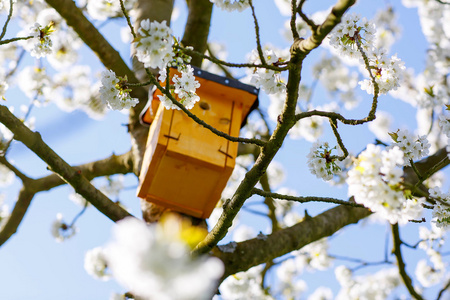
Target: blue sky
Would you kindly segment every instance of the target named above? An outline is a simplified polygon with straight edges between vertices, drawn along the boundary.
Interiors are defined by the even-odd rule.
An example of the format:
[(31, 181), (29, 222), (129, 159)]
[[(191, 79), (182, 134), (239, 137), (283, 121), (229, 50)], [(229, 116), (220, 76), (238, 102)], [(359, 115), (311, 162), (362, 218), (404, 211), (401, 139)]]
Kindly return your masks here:
[[(67, 198), (72, 191), (70, 187), (64, 186), (36, 195), (18, 231), (0, 250), (0, 264), (3, 270), (0, 275), (1, 298), (10, 300), (33, 299), (37, 300), (52, 299), (108, 299), (111, 293), (124, 290), (113, 282), (100, 282), (90, 277), (83, 269), (84, 254), (87, 250), (105, 244), (109, 239), (112, 222), (92, 207), (77, 221), (78, 234), (64, 243), (56, 243), (50, 233), (50, 225), (60, 211), (68, 221), (82, 209)], [(120, 154), (128, 151), (130, 144), (126, 130), (127, 116), (118, 112), (111, 112), (101, 121), (92, 120), (80, 111), (69, 113), (60, 112), (53, 104), (43, 109), (35, 108), (32, 114), (37, 118), (36, 128), (51, 147), (70, 164), (79, 164), (106, 157), (113, 153)], [(344, 199), (348, 196), (345, 188), (336, 189), (310, 175), (306, 163), (306, 156), (309, 151), (310, 142), (289, 140), (274, 160), (283, 163), (288, 177), (283, 185), (295, 189), (302, 195), (331, 196)], [(240, 14), (222, 12), (215, 8), (210, 36), (210, 40), (227, 43), (230, 62), (243, 62), (246, 54), (256, 47), (253, 37), (253, 22), (250, 17), (250, 9)], [(383, 259), (385, 225), (368, 225), (364, 227), (350, 226), (333, 238), (331, 253), (373, 260)], [(416, 9), (408, 9), (391, 1), (399, 16), (399, 22), (403, 28), (402, 36), (392, 49), (409, 67), (414, 67), (418, 73), (424, 67), (425, 40), (420, 30)], [(261, 26), (261, 36), (263, 43), (269, 42), (279, 47), (289, 46), (278, 31), (285, 21), (272, 1), (262, 0), (257, 5), (256, 10)], [(38, 177), (48, 174), (45, 164), (19, 143), (15, 143), (8, 157), (31, 177)], [(403, 111), (395, 118), (394, 127), (415, 126), (415, 112), (409, 105), (384, 95), (380, 100), (380, 109), (394, 112)], [(367, 133), (366, 126), (346, 128), (341, 126), (343, 140), (353, 152), (360, 152), (367, 143), (373, 142), (374, 136)], [(140, 216), (138, 200), (135, 195), (137, 180), (133, 175), (127, 175), (125, 185), (130, 188), (120, 193), (120, 198), (135, 216)], [(309, 292), (326, 282), (336, 289), (333, 272), (316, 272), (312, 274), (305, 274), (303, 279), (309, 283)], [(384, 6), (382, 1), (362, 0), (351, 10), (369, 18), (373, 17), (376, 9)], [(181, 36), (186, 17), (184, 1), (175, 1), (180, 9), (180, 17), (172, 23), (175, 36)], [(240, 218), (245, 223), (264, 231), (268, 224), (265, 219), (243, 212)], [(117, 35), (107, 36), (126, 61), (129, 57), (129, 46), (121, 43)], [(310, 1), (304, 6), (308, 12), (327, 9), (335, 1)], [(93, 69), (103, 70), (95, 57), (88, 49), (83, 49), (82, 63), (90, 64)], [(318, 49), (307, 58), (303, 75), (306, 83), (311, 83), (308, 66), (325, 50)], [(20, 92), (11, 92), (8, 96), (8, 104), (17, 107), (28, 102)], [(312, 215), (328, 209), (330, 205), (320, 204), (310, 204), (301, 207)], [(122, 20), (107, 23), (101, 30), (106, 34), (114, 32), (126, 23)], [(16, 180), (15, 184), (6, 190), (10, 206), (21, 184)], [(414, 230), (408, 230), (406, 238), (413, 242), (417, 239)], [(325, 99), (327, 94), (319, 89), (315, 94), (315, 99)], [(261, 96), (261, 107), (268, 108), (268, 97)], [(408, 259), (415, 259), (417, 254), (408, 252)], [(370, 102), (370, 97), (361, 93), (364, 101)], [(366, 115), (365, 110), (356, 110), (357, 115)], [(335, 140), (327, 130), (325, 138)], [(407, 270), (413, 274), (414, 267), (411, 263)], [(371, 268), (360, 273), (375, 270)]]

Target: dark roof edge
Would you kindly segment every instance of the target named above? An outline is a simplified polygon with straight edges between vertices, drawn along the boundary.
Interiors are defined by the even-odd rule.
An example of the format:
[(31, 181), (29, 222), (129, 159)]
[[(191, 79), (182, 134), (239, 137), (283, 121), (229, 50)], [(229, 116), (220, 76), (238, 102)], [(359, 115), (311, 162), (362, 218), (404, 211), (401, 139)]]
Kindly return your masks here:
[(194, 66), (192, 66), (194, 70), (194, 75), (201, 78), (216, 82), (217, 83), (234, 88), (246, 91), (252, 94), (257, 95), (259, 94), (259, 89), (251, 85), (246, 84), (241, 82), (241, 81), (234, 79), (225, 77), (208, 72)]

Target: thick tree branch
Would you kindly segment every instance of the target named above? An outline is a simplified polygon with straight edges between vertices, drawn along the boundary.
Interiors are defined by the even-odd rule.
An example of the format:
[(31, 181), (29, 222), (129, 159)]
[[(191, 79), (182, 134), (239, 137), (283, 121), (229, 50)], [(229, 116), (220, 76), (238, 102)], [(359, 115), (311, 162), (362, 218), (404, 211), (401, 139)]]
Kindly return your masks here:
[(30, 181), (25, 181), (22, 188), (19, 193), (18, 198), (12, 211), (10, 216), (9, 216), (8, 220), (4, 221), (3, 225), (0, 229), (0, 246), (4, 244), (16, 231), (24, 217), (33, 198), (35, 194), (27, 188), (34, 183), (32, 180)]
[(291, 227), (276, 232), (268, 236), (265, 240), (256, 238), (239, 243), (233, 253), (221, 252), (217, 246), (213, 249), (212, 254), (222, 260), (225, 266), (225, 272), (223, 278), (241, 271), (245, 271), (252, 267), (299, 249), (321, 238), (329, 236), (333, 234), (340, 229), (352, 223), (356, 223), (361, 219), (370, 215), (370, 210), (363, 208), (357, 208), (345, 206), (339, 206), (323, 213), (313, 218), (308, 218), (301, 222)]
[(42, 139), (40, 133), (32, 131), (27, 127), (4, 106), (0, 105), (0, 122), (4, 124), (14, 135), (14, 139), (20, 141), (31, 150), (45, 162), (46, 162), (51, 170), (58, 174), (67, 182), (74, 187), (75, 191), (81, 195), (92, 204), (101, 212), (113, 221), (117, 221), (122, 219), (131, 215), (121, 207), (117, 205), (97, 189), (84, 177), (80, 171), (73, 168), (54, 152)]
[[(56, 10), (60, 14), (79, 36), (90, 49), (94, 52), (105, 67), (115, 72), (119, 76), (127, 76), (129, 82), (137, 83), (138, 80), (133, 71), (129, 68), (120, 55), (108, 42), (92, 23), (85, 17), (80, 9), (76, 6), (74, 1), (70, 0), (46, 0), (46, 2)], [(131, 96), (139, 99), (139, 103), (134, 108), (130, 109), (130, 122), (129, 129), (134, 141), (133, 146), (135, 165), (134, 173), (139, 174), (140, 159), (143, 154), (142, 148), (145, 148), (146, 139), (148, 133), (148, 129), (140, 124), (139, 119), (140, 113), (146, 104), (148, 97), (148, 91), (143, 87), (133, 87), (131, 92)]]
[[(213, 3), (208, 0), (189, 0), (188, 5), (189, 13), (182, 40), (181, 42), (183, 46), (192, 46), (194, 50), (200, 53), (205, 53), (207, 46), (207, 42), (209, 34), (213, 4)], [(193, 56), (192, 59), (191, 64), (198, 67), (201, 67), (202, 60), (203, 58), (199, 56)]]
[[(114, 155), (114, 154), (109, 157), (102, 160), (97, 161), (77, 166), (73, 166), (73, 169), (77, 170), (89, 181), (96, 177), (109, 176), (116, 174), (127, 174), (133, 172), (133, 165), (132, 154), (130, 150), (129, 152), (119, 155)], [(35, 180), (37, 186), (35, 192), (45, 191), (66, 183), (61, 177), (55, 174), (52, 174), (45, 177), (41, 178)]]
[[(5, 222), (0, 230), (0, 246), (6, 242), (17, 230), (35, 194), (41, 191), (45, 191), (66, 183), (60, 176), (54, 174), (38, 179), (33, 179), (29, 178), (8, 162), (5, 157), (0, 156), (0, 162), (6, 166), (16, 174), (23, 182), (23, 187), (20, 192), (11, 215)], [(77, 166), (72, 168), (78, 170), (89, 180), (97, 177), (106, 176), (117, 174), (124, 174), (131, 173), (133, 169), (131, 151), (118, 156), (113, 155), (105, 159)]]
[(349, 7), (355, 3), (355, 0), (340, 0), (335, 6), (323, 24), (316, 30), (308, 40), (296, 39), (290, 49), (291, 55), (291, 59), (288, 66), (289, 72), (287, 86), (287, 97), (276, 128), (270, 138), (262, 149), (254, 165), (245, 176), (232, 198), (224, 204), (224, 210), (217, 223), (202, 242), (200, 242), (194, 250), (193, 254), (207, 253), (225, 236), (235, 217), (244, 203), (251, 195), (253, 188), (265, 172), (268, 166), (282, 145), (285, 138), (288, 132), (296, 122), (295, 111), (297, 104), (299, 84), (300, 85), (302, 64), (303, 60), (311, 50), (318, 47), (327, 34), (339, 23), (342, 16)]
[[(232, 253), (226, 253), (221, 251), (218, 247), (214, 247), (212, 251), (213, 255), (223, 260), (226, 267), (224, 278), (234, 273), (247, 270), (252, 267), (265, 262), (269, 260), (299, 249), (310, 243), (331, 235), (347, 225), (355, 223), (371, 214), (368, 209), (341, 205), (314, 217), (306, 219), (300, 223), (293, 226), (276, 232), (268, 236), (267, 240), (258, 239), (254, 239), (238, 243), (236, 250)], [(439, 164), (446, 155), (445, 147), (432, 155), (416, 163), (417, 168), (423, 173), (429, 169), (433, 169), (435, 173), (449, 164)], [(404, 172), (405, 176), (404, 180), (413, 183), (417, 182), (417, 177), (410, 167), (405, 167)], [(434, 168), (437, 164), (440, 168)]]

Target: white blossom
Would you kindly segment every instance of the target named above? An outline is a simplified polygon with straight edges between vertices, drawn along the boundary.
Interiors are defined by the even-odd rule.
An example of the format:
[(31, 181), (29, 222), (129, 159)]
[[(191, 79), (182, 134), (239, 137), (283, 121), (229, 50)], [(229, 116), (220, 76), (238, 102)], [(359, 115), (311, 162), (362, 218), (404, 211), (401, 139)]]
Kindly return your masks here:
[[(374, 50), (368, 55), (369, 63), (371, 70), (372, 76), (374, 77), (379, 89), (379, 93), (384, 94), (392, 90), (396, 90), (398, 88), (405, 69), (404, 63), (395, 55), (388, 59), (384, 50)], [(370, 94), (374, 94), (374, 87), (372, 79), (369, 78), (359, 82), (362, 90), (366, 90)]]
[(199, 96), (196, 93), (196, 89), (200, 87), (200, 83), (196, 80), (193, 73), (194, 69), (189, 65), (181, 68), (181, 77), (176, 74), (173, 76), (173, 80), (175, 87), (174, 92), (177, 94), (180, 101), (187, 109), (192, 109), (195, 103), (200, 100)]
[(335, 161), (338, 157), (331, 154), (333, 149), (336, 147), (330, 148), (327, 142), (323, 142), (317, 141), (312, 146), (308, 155), (308, 166), (312, 174), (316, 175), (317, 178), (321, 178), (327, 181), (332, 179), (334, 175), (339, 173), (341, 170)]
[(332, 300), (333, 298), (333, 293), (331, 289), (327, 287), (322, 286), (318, 288), (306, 299), (309, 300)]
[(173, 61), (174, 54), (172, 50), (172, 31), (166, 24), (165, 20), (160, 23), (156, 21), (150, 22), (149, 18), (141, 21), (140, 27), (138, 30), (138, 36), (134, 41), (136, 52), (136, 56), (139, 61), (143, 63), (145, 67), (165, 69), (169, 62)]
[(107, 271), (107, 262), (104, 249), (100, 247), (96, 247), (96, 248), (89, 250), (85, 255), (84, 267), (87, 273), (94, 277), (94, 278), (99, 279), (105, 281), (110, 279), (111, 275)]
[[(268, 95), (273, 94), (277, 94), (286, 92), (286, 85), (283, 80), (280, 76), (280, 72), (274, 70), (262, 68), (256, 68), (253, 72), (251, 76), (250, 83), (254, 85), (258, 88), (262, 88)], [(271, 65), (279, 61), (281, 59), (273, 49), (266, 49), (263, 54), (267, 64)], [(251, 55), (252, 57), (251, 59), (253, 63), (260, 62), (259, 57), (256, 51), (253, 51)]]
[(100, 88), (100, 97), (107, 103), (109, 108), (116, 110), (128, 109), (135, 106), (139, 102), (137, 98), (132, 98), (129, 94), (129, 89), (124, 88), (123, 84), (125, 80), (117, 78), (114, 71), (110, 70), (104, 70), (101, 75), (102, 75), (101, 79), (102, 85)]
[(425, 259), (422, 259), (417, 263), (415, 273), (416, 276), (421, 285), (425, 287), (429, 287), (438, 284), (443, 278), (444, 272), (445, 271), (441, 269), (437, 270), (432, 267), (428, 265)]
[(366, 275), (365, 276), (351, 277), (351, 272), (344, 267), (338, 272), (336, 267), (336, 276), (342, 288), (335, 299), (340, 300), (378, 299), (387, 299), (393, 290), (401, 284), (401, 280), (397, 269), (394, 268), (390, 269), (383, 269), (374, 274)]
[(233, 11), (238, 11), (240, 12), (244, 10), (248, 7), (249, 7), (249, 3), (248, 0), (210, 0), (210, 2), (211, 2), (218, 6), (220, 9), (225, 10), (230, 12)]
[[(115, 17), (122, 16), (122, 11), (119, 0), (97, 0), (93, 1), (88, 1), (87, 6), (87, 11), (90, 16), (94, 19), (99, 20), (106, 20), (107, 18), (111, 18)], [(133, 6), (136, 1), (134, 0), (127, 0), (123, 1), (125, 8), (127, 11), (133, 8)]]
[(52, 235), (56, 240), (58, 242), (62, 242), (70, 238), (76, 234), (77, 230), (77, 228), (73, 225), (71, 226), (67, 224), (63, 221), (63, 217), (61, 213), (57, 213), (56, 220), (52, 223), (51, 227), (51, 231)]
[(440, 227), (447, 228), (450, 224), (450, 194), (446, 194), (442, 193), (438, 187), (429, 190), (430, 196), (437, 199), (435, 204), (433, 208), (432, 216), (433, 218), (432, 222), (434, 222), (437, 227), (442, 228)]
[(428, 141), (426, 136), (421, 136), (417, 137), (412, 134), (407, 130), (398, 130), (398, 131), (390, 134), (393, 139), (395, 143), (392, 144), (391, 147), (398, 147), (403, 153), (405, 161), (404, 160), (405, 165), (409, 163), (409, 159), (414, 161), (426, 156), (429, 154), (429, 149), (431, 145)]
[(52, 41), (50, 38), (50, 34), (52, 31), (52, 24), (45, 27), (43, 27), (38, 23), (36, 23), (30, 28), (31, 34), (33, 37), (34, 44), (31, 44), (31, 47), (27, 47), (27, 50), (30, 51), (30, 54), (35, 57), (38, 58), (46, 56), (52, 52)]
[(371, 52), (376, 30), (373, 22), (369, 21), (365, 18), (361, 19), (359, 15), (355, 14), (345, 14), (342, 19), (341, 23), (336, 26), (329, 35), (330, 39), (330, 45), (337, 49), (340, 54), (352, 58), (361, 58), (361, 54), (358, 49), (357, 44), (358, 42), (366, 53)]
[(268, 300), (272, 300), (273, 298), (265, 293), (260, 284), (260, 278), (261, 266), (257, 266), (252, 268), (245, 272), (240, 272), (226, 278), (222, 283), (219, 288), (221, 294), (222, 300), (245, 300), (249, 299)]
[(403, 171), (400, 167), (403, 165), (403, 153), (398, 147), (394, 147), (388, 150), (382, 150), (381, 147), (370, 144), (357, 158), (352, 169), (348, 173), (348, 177), (347, 182), (349, 195), (354, 196), (356, 202), (362, 204), (378, 214), (383, 218), (388, 220), (392, 224), (399, 223), (403, 224), (409, 219), (414, 219), (420, 217), (423, 200), (407, 199), (401, 186)]
[(197, 234), (189, 228), (183, 228), (181, 223), (171, 218), (152, 226), (148, 226), (143, 222), (136, 219), (129, 218), (118, 222), (114, 230), (114, 240), (107, 246), (105, 251), (108, 265), (115, 279), (131, 292), (144, 299), (159, 299), (163, 300), (178, 299), (208, 299), (212, 295), (216, 280), (223, 274), (223, 264), (216, 258), (202, 258), (192, 259), (189, 254), (190, 250), (181, 237), (190, 238)]
[(300, 270), (307, 268), (315, 270), (324, 270), (330, 267), (332, 263), (333, 259), (328, 255), (328, 250), (329, 246), (326, 238), (323, 238), (307, 245), (295, 253), (296, 254), (295, 259), (297, 266)]

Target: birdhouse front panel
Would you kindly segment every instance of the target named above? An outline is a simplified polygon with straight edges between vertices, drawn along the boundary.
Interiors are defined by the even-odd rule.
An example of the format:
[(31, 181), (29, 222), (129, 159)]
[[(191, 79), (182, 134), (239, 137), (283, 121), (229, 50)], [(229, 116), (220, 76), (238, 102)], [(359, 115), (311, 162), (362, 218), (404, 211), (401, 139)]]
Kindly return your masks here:
[[(183, 112), (179, 110), (167, 110), (160, 104), (153, 116), (147, 116), (151, 123), (148, 140), (140, 177), (140, 184), (138, 190), (138, 196), (156, 204), (200, 218), (208, 218), (217, 203), (234, 167), (238, 144), (218, 136), (194, 121)], [(198, 77), (201, 87), (196, 91), (201, 100), (190, 111), (208, 124), (221, 131), (233, 136), (238, 136), (241, 124), (257, 96), (248, 92), (227, 86), (204, 78)], [(157, 101), (157, 95), (161, 92), (155, 91), (153, 101)], [(200, 70), (204, 74), (210, 74)]]

